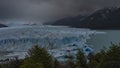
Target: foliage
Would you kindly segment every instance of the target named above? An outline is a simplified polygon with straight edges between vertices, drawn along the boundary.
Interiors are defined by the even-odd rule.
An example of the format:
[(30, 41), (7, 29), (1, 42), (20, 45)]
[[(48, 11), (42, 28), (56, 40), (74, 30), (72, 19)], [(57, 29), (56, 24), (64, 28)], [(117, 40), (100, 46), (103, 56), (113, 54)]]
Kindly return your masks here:
[(54, 64), (54, 68), (60, 68), (60, 64), (58, 60), (56, 59), (55, 58)]
[(99, 68), (120, 68), (120, 46), (119, 45), (115, 45), (115, 44), (108, 49), (110, 50), (107, 50), (104, 56), (103, 58), (102, 56), (102, 59), (98, 67)]
[(82, 52), (83, 51), (79, 51), (77, 55), (77, 67), (75, 68), (120, 68), (120, 45), (111, 44), (113, 45), (107, 50), (102, 50), (94, 55), (89, 55), (92, 57), (88, 59), (90, 60), (90, 62), (86, 64), (86, 60), (84, 59), (86, 59)]
[(76, 63), (77, 61), (76, 66), (77, 64), (76, 68), (86, 68), (87, 66), (87, 62), (86, 57), (85, 57), (83, 52), (80, 50), (79, 50), (77, 54)]
[(24, 61), (24, 65), (21, 66), (21, 68), (43, 68), (43, 66), (40, 62), (38, 63), (35, 62), (29, 58), (28, 58)]
[(20, 67), (23, 62), (23, 60), (18, 60), (17, 58), (14, 60), (12, 60), (5, 63), (2, 63), (0, 66), (0, 68), (20, 68)]
[(25, 60), (24, 61), (23, 66), (22, 64), (21, 68), (53, 68), (53, 62), (52, 58), (45, 49), (38, 46), (34, 46), (33, 48), (28, 51), (28, 54)]
[[(24, 60), (25, 61), (21, 60), (17, 59), (17, 58), (6, 63), (0, 64), (0, 68), (120, 68), (120, 44), (118, 45), (112, 44), (112, 46), (107, 50), (102, 50), (99, 52), (95, 54), (90, 53), (87, 58), (85, 55), (84, 57), (84, 53), (80, 50), (78, 52), (76, 56), (76, 61), (71, 58), (73, 56), (69, 55), (71, 56), (68, 56), (69, 60), (65, 62), (61, 62), (57, 61), (57, 59), (54, 60), (54, 62), (52, 58), (45, 49), (38, 46), (34, 46), (33, 48), (28, 51), (28, 54)], [(87, 59), (89, 59), (89, 63), (88, 64)]]

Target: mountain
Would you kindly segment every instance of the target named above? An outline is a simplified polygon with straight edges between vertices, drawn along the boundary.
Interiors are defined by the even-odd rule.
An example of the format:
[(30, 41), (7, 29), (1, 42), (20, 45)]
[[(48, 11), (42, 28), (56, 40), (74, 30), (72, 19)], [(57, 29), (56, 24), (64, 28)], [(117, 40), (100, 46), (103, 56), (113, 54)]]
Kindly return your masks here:
[(58, 25), (71, 26), (76, 26), (83, 18), (84, 20), (84, 16), (79, 15), (75, 17), (71, 17), (60, 19), (62, 20), (58, 20), (55, 22), (51, 24), (53, 25)]
[[(81, 28), (85, 28), (98, 29), (120, 29), (120, 8), (106, 8), (98, 10), (97, 11), (88, 16), (84, 17), (79, 17), (79, 16), (67, 19), (66, 18), (64, 19), (59, 20), (53, 23), (52, 25), (65, 25), (73, 27)], [(65, 24), (66, 21), (67, 24)]]
[(0, 23), (0, 28), (5, 27), (7, 27), (7, 25), (1, 24)]

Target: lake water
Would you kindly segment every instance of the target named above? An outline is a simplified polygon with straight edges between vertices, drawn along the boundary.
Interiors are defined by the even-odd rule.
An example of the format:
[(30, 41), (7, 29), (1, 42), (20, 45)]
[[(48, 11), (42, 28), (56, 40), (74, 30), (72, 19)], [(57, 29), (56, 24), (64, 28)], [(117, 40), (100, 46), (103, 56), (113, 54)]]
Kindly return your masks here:
[(120, 42), (120, 30), (98, 30), (96, 31), (105, 32), (105, 34), (97, 34), (93, 36), (90, 37), (92, 38), (88, 40), (87, 44), (88, 44), (96, 51), (100, 51), (98, 50), (105, 48), (103, 47), (109, 48), (107, 47), (111, 46), (111, 42), (117, 44), (119, 44)]

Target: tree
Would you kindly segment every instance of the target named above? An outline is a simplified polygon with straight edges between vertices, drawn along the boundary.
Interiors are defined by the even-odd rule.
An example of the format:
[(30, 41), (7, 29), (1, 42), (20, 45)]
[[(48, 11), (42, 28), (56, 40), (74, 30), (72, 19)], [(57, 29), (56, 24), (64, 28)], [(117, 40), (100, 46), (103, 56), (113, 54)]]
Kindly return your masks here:
[(88, 68), (96, 68), (97, 64), (97, 61), (95, 59), (95, 55), (93, 53), (89, 53), (89, 55), (87, 57), (89, 61), (88, 64)]
[(104, 56), (105, 57), (102, 57), (101, 61), (98, 67), (99, 68), (120, 68), (120, 46), (118, 45), (114, 45), (110, 47), (109, 50), (107, 50)]
[(74, 61), (69, 59), (66, 63), (66, 67), (64, 68), (75, 68), (75, 64)]
[(20, 67), (23, 68), (44, 68), (41, 62), (38, 63), (32, 60), (31, 58), (27, 58), (26, 60), (25, 58), (24, 64)]
[(58, 60), (56, 58), (54, 61), (54, 68), (60, 68), (60, 64)]
[(93, 55), (93, 54), (88, 55), (91, 57), (89, 58), (90, 62), (88, 63), (88, 67), (91, 68), (97, 68), (99, 64), (100, 64), (106, 53), (105, 50), (102, 49), (101, 51)]
[(22, 64), (21, 68), (53, 68), (53, 62), (52, 58), (45, 49), (40, 47), (36, 45), (37, 46), (35, 46), (31, 49), (28, 51), (28, 54), (24, 61), (23, 66)]
[[(10, 60), (0, 64), (0, 68), (20, 68), (21, 64), (22, 66), (23, 60), (21, 60), (16, 57), (14, 58), (16, 59), (10, 59)], [(8, 59), (7, 58), (7, 60), (8, 60)]]
[(80, 50), (79, 50), (77, 54), (76, 62), (77, 60), (76, 64), (77, 64), (76, 68), (87, 68), (87, 61), (86, 57), (85, 57), (83, 52)]
[(2, 68), (1, 64), (0, 67), (1, 68)]

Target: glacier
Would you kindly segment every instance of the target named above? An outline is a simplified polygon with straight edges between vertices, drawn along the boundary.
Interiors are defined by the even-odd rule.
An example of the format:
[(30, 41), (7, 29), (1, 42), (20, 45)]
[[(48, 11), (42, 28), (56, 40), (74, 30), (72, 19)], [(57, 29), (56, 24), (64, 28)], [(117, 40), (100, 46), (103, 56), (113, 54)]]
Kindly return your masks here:
[[(24, 25), (24, 26), (8, 27), (4, 28), (0, 28), (0, 52), (6, 52), (3, 54), (0, 53), (0, 59), (9, 58), (17, 56), (20, 58), (18, 59), (24, 59), (27, 54), (27, 52), (32, 46), (37, 45), (38, 45), (47, 49), (50, 54), (54, 57), (60, 61), (64, 61), (66, 59), (65, 56), (69, 55), (73, 55), (77, 54), (77, 49), (81, 48), (85, 54), (86, 55), (87, 55), (91, 52), (93, 52), (93, 49), (89, 47), (88, 43), (87, 45), (87, 40), (90, 39), (90, 36), (93, 35), (100, 33), (104, 33), (102, 32), (98, 32), (95, 30), (86, 29), (74, 28), (70, 28), (66, 26), (48, 26), (50, 25), (42, 26), (44, 25), (40, 26), (34, 25), (28, 26)], [(84, 48), (85, 46), (87, 47), (87, 51), (86, 48)], [(88, 50), (89, 49), (89, 52)]]

